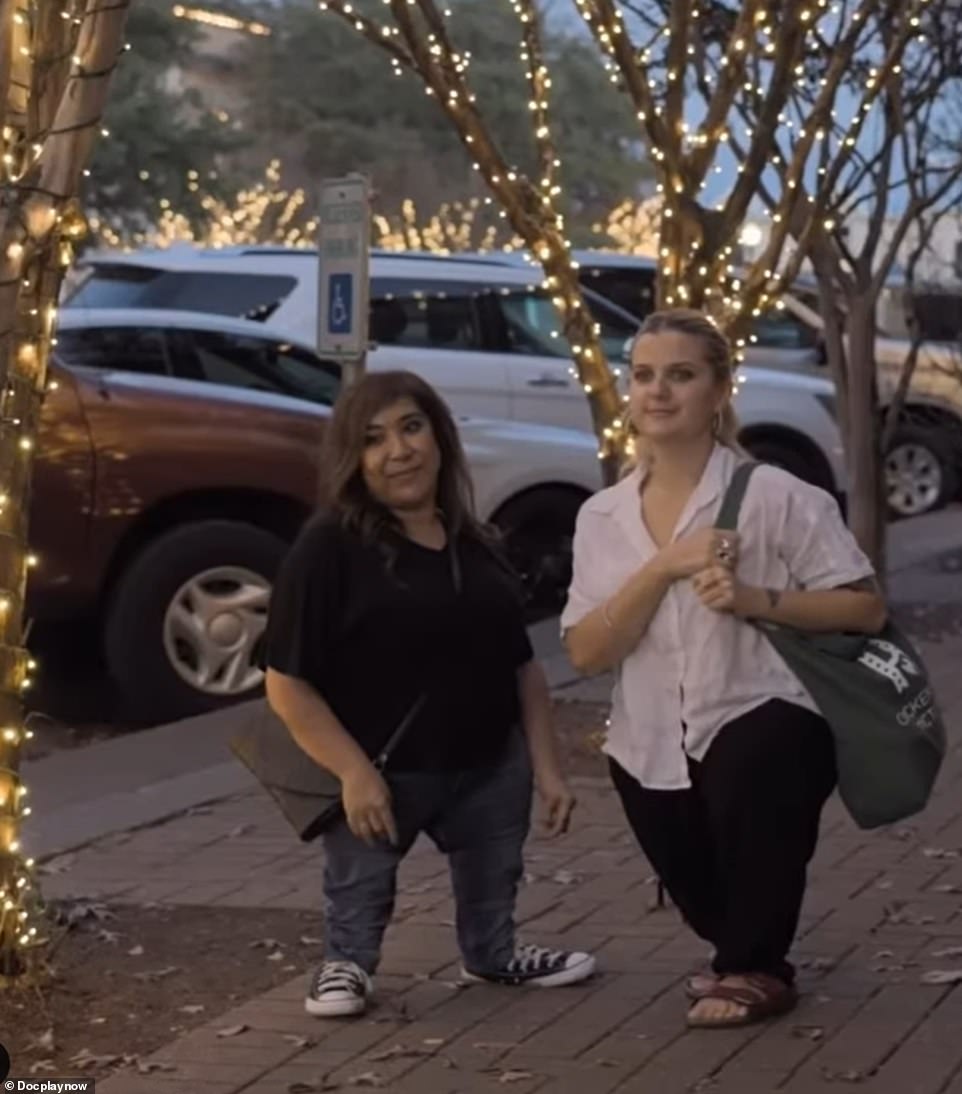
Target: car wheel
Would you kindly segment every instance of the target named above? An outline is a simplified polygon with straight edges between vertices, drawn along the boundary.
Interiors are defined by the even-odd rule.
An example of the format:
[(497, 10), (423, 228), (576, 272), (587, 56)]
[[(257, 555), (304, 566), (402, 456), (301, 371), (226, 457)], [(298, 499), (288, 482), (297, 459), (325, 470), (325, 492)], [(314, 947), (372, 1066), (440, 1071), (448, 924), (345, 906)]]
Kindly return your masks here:
[(254, 526), (232, 521), (206, 521), (177, 528), (151, 543), (123, 572), (111, 597), (105, 623), (105, 653), (109, 673), (134, 713), (146, 720), (171, 720), (208, 711), (254, 695), (264, 680), (259, 662), (271, 588), (286, 547), (281, 539)]
[(557, 615), (563, 608), (571, 578), (574, 528), (577, 514), (585, 498), (577, 492), (560, 488), (545, 488), (532, 491), (505, 505), (493, 520), (503, 536), (508, 557), (520, 577), (523, 585), (528, 621), (533, 622)]
[(782, 443), (777, 440), (760, 439), (745, 441), (745, 447), (753, 459), (775, 466), (806, 482), (824, 489), (832, 489), (831, 484), (825, 481), (825, 474), (821, 466), (815, 466), (805, 452), (793, 447), (788, 443)]
[(897, 431), (885, 457), (885, 488), (889, 510), (893, 517), (902, 518), (917, 516), (943, 507), (957, 495), (958, 481), (953, 450), (936, 433), (938, 426), (933, 425), (928, 427), (905, 426)]

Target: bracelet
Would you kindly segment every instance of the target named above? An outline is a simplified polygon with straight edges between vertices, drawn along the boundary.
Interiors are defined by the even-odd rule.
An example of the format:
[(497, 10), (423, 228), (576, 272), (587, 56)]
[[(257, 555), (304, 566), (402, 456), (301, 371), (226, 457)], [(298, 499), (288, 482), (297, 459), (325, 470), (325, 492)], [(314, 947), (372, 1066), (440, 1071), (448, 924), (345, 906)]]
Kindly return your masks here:
[(609, 629), (614, 630), (615, 625), (610, 616), (609, 611), (609, 607), (610, 601), (607, 600), (602, 603), (602, 616), (603, 620)]

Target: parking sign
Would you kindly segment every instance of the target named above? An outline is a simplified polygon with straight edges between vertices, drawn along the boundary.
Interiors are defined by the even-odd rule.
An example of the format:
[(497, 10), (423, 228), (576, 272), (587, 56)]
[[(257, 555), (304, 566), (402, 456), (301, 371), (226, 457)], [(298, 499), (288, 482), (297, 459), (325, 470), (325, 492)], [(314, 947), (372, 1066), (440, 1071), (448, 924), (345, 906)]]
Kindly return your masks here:
[(367, 179), (357, 174), (345, 178), (325, 180), (321, 186), (319, 217), (319, 254), (318, 351), (322, 356), (355, 366), (362, 362), (368, 346), (369, 296), (368, 274), (370, 239), (369, 187)]

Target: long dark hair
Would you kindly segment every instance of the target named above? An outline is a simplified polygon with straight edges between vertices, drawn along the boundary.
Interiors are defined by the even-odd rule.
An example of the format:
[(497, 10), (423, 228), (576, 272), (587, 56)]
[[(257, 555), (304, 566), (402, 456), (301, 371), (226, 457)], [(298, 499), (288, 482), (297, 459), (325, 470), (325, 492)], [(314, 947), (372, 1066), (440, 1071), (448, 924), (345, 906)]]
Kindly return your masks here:
[(403, 399), (411, 399), (429, 421), (440, 453), (440, 466), (437, 490), (437, 504), (449, 534), (454, 537), (466, 535), (482, 542), (488, 542), (491, 536), (476, 518), (472, 482), (456, 425), (448, 407), (435, 390), (416, 374), (406, 371), (369, 372), (342, 395), (335, 407), (322, 450), (321, 489), (322, 509), (368, 543), (383, 542), (387, 533), (400, 531), (400, 524), (390, 510), (371, 496), (363, 477), (362, 461), (367, 433), (373, 418), (387, 407)]

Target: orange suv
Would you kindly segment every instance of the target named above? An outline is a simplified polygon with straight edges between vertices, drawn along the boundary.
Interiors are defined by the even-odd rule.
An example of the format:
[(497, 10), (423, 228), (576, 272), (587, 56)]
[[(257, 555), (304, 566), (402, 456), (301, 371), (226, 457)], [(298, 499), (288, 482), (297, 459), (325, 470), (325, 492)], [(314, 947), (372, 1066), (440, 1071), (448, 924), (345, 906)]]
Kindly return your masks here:
[[(258, 656), (273, 577), (284, 552), (316, 502), (319, 445), (339, 387), (339, 370), (312, 351), (247, 320), (183, 312), (122, 309), (63, 317), (38, 439), (30, 538), (41, 563), (32, 574), (27, 612), (42, 622), (89, 620), (131, 715), (157, 721), (193, 714), (251, 695), (261, 684)], [(501, 527), (539, 615), (552, 613), (567, 585), (574, 517), (584, 499), (601, 486), (594, 438), (588, 434), (509, 421), (461, 418), (458, 423), (473, 475), (480, 517)]]

